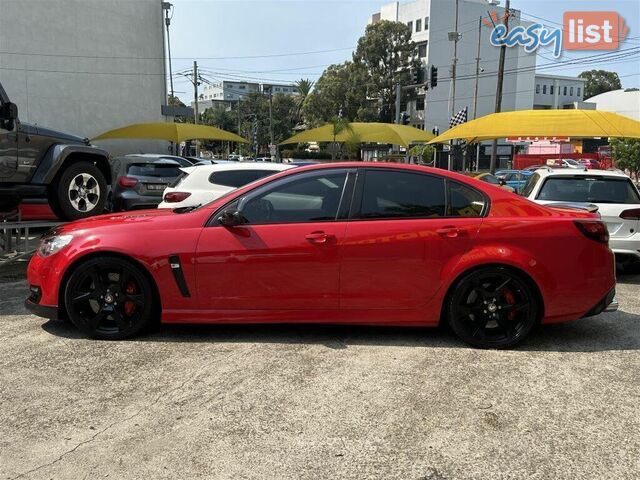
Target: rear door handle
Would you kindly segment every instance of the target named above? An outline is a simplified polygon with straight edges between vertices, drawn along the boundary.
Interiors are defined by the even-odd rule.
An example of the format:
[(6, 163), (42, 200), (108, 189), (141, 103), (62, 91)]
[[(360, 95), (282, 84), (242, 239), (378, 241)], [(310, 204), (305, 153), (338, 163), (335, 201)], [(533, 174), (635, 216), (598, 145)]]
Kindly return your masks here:
[(335, 236), (321, 231), (318, 231), (305, 235), (305, 237), (310, 243), (319, 244), (326, 244), (330, 240), (335, 238)]
[(446, 226), (436, 230), (436, 232), (438, 235), (450, 238), (454, 238), (459, 236), (460, 235), (465, 233), (465, 230), (454, 226)]

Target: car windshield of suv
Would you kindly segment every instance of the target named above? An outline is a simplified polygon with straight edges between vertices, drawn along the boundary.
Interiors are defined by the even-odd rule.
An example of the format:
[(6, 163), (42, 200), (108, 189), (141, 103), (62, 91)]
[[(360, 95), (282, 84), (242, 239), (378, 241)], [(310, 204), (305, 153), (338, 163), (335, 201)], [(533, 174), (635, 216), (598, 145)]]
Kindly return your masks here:
[(168, 177), (172, 178), (181, 175), (180, 166), (176, 164), (156, 163), (133, 163), (128, 166), (126, 175), (138, 177), (142, 176), (147, 177), (151, 177), (164, 178)]
[(566, 176), (548, 177), (537, 196), (538, 200), (569, 202), (607, 203), (618, 204), (640, 204), (640, 199), (636, 190), (630, 180), (626, 178), (598, 177), (592, 177), (582, 176), (578, 177)]

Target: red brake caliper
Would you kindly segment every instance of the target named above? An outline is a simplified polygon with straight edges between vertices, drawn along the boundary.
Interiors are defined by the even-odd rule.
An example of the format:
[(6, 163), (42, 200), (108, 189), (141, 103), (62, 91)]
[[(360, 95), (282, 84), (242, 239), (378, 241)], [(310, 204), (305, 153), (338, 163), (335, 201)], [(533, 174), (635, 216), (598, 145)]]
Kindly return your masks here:
[[(125, 302), (124, 308), (126, 315), (131, 316), (134, 312), (136, 308), (136, 304), (135, 303), (131, 301), (126, 301), (128, 302)], [(133, 282), (129, 282), (126, 287), (125, 292), (129, 295), (135, 294), (137, 290), (136, 286)]]
[[(513, 294), (511, 290), (505, 288), (502, 292), (504, 297), (506, 301), (509, 305), (513, 305), (516, 303), (514, 294)], [(513, 320), (514, 317), (516, 312), (512, 311), (509, 311), (507, 317), (509, 320)]]

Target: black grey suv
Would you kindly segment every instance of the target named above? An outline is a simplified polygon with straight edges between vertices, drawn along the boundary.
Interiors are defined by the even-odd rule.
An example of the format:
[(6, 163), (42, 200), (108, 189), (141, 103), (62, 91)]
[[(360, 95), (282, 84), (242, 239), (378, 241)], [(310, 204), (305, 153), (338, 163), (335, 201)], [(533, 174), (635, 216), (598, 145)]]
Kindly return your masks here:
[(111, 181), (111, 172), (108, 153), (89, 144), (88, 140), (39, 126), (19, 122), (17, 105), (11, 102), (0, 83), (0, 212), (12, 211), (25, 198), (46, 198), (55, 214), (62, 220), (74, 220), (102, 213), (104, 211)]

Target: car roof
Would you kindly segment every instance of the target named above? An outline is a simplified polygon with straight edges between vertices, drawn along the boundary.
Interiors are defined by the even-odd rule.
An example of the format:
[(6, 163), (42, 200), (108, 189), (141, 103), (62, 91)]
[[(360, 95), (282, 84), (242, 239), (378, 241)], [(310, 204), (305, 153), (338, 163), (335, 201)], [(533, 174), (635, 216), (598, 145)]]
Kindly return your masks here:
[(542, 167), (534, 171), (544, 177), (553, 176), (584, 176), (588, 177), (599, 176), (615, 177), (620, 178), (629, 178), (625, 173), (619, 170), (582, 169), (584, 168), (576, 169), (567, 168), (555, 169)]
[(271, 170), (275, 172), (283, 171), (295, 167), (292, 165), (278, 163), (230, 162), (232, 163), (218, 164), (213, 164), (197, 165), (190, 167), (183, 167), (181, 170), (186, 173), (191, 174), (198, 171), (198, 174), (209, 174), (215, 172), (222, 171), (255, 170)]

